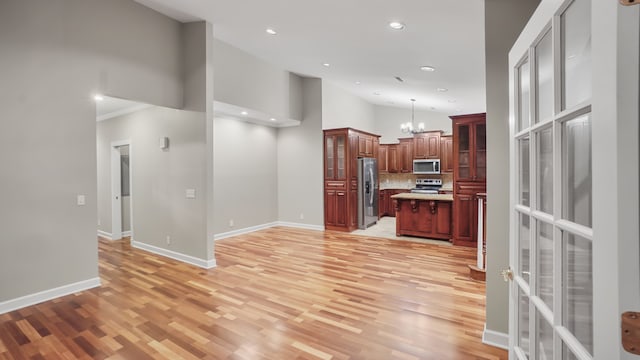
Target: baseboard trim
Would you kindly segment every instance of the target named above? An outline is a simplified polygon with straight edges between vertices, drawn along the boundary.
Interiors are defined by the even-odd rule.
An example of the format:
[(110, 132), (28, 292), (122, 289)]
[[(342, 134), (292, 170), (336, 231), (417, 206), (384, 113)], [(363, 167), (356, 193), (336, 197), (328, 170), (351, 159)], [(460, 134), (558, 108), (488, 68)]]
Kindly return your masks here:
[(20, 297), (6, 301), (0, 303), (0, 314), (2, 314), (40, 303), (71, 294), (101, 286), (100, 278), (98, 277), (93, 278), (65, 285), (55, 288)]
[(199, 258), (174, 251), (135, 241), (131, 241), (131, 245), (135, 248), (143, 250), (162, 256), (166, 257), (186, 263), (202, 268), (207, 269), (216, 268), (216, 263), (215, 259), (210, 260), (206, 260)]
[(112, 234), (101, 230), (97, 230), (97, 235), (100, 237), (107, 238), (105, 239), (112, 240)]
[(508, 350), (509, 338), (508, 334), (486, 329), (486, 323), (483, 331), (482, 342), (485, 344), (503, 349)]
[(249, 227), (222, 233), (214, 234), (214, 241), (245, 234), (269, 228), (276, 226), (278, 222), (273, 222)]
[(123, 231), (122, 234), (123, 237), (127, 237), (131, 236), (131, 231)]
[(276, 222), (267, 223), (222, 233), (214, 234), (214, 241), (245, 234), (251, 233), (257, 231), (279, 226), (304, 229), (311, 230), (324, 231), (324, 226), (298, 223), (279, 221), (274, 221)]
[(287, 222), (283, 221), (279, 221), (278, 223), (277, 221), (277, 226), (281, 226), (295, 228), (311, 230), (320, 231), (324, 231), (325, 229), (323, 225), (315, 225), (299, 223)]

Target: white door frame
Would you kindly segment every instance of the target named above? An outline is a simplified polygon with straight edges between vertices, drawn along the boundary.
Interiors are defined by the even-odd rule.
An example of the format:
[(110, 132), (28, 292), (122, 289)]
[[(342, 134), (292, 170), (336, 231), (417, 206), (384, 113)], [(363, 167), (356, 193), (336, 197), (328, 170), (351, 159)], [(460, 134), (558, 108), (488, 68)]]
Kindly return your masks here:
[[(621, 342), (620, 315), (626, 311), (640, 311), (640, 257), (639, 202), (640, 194), (639, 173), (640, 164), (639, 141), (640, 55), (640, 6), (626, 7), (615, 1), (592, 0), (592, 104), (591, 111), (592, 115), (593, 263), (593, 317), (594, 359), (638, 359), (622, 349)], [(515, 104), (516, 83), (513, 65), (517, 63), (552, 18), (564, 0), (543, 0), (525, 28), (509, 54), (510, 98), (510, 164), (517, 164), (517, 151), (515, 147), (513, 125), (516, 120)], [(510, 174), (511, 193), (510, 263), (515, 264), (518, 255), (514, 241), (518, 237), (514, 209), (517, 199), (517, 169), (511, 169)], [(514, 306), (517, 306), (517, 284), (510, 282), (510, 358), (515, 359), (513, 339), (517, 334)]]
[[(110, 168), (111, 180), (111, 223), (111, 240), (118, 240), (122, 238), (122, 210), (121, 187), (121, 156), (119, 147), (124, 146), (129, 146), (129, 156), (132, 160), (132, 148), (131, 139), (126, 140), (112, 141), (110, 147), (111, 164)], [(130, 204), (129, 202), (131, 221), (131, 236), (133, 239), (132, 203), (133, 198), (131, 189), (132, 189), (131, 159), (130, 162), (129, 180), (130, 190)]]

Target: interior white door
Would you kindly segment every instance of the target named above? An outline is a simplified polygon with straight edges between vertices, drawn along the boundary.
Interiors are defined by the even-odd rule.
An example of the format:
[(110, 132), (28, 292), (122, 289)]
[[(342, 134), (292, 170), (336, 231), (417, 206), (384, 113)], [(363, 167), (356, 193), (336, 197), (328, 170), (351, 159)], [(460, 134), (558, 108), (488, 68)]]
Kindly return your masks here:
[(112, 219), (111, 236), (112, 240), (118, 240), (122, 238), (122, 215), (121, 182), (121, 156), (118, 143), (112, 143), (111, 150), (111, 213)]
[[(640, 284), (638, 234), (638, 34), (639, 12), (635, 9), (632, 18), (626, 18), (617, 2), (584, 0), (543, 0), (510, 52), (510, 190), (511, 206), (510, 229), (510, 306), (509, 347), (511, 359), (616, 359), (630, 356), (621, 350), (620, 315), (625, 307), (638, 305)], [(630, 59), (635, 67), (625, 75), (619, 65)], [(620, 222), (621, 217), (630, 219), (632, 224)]]

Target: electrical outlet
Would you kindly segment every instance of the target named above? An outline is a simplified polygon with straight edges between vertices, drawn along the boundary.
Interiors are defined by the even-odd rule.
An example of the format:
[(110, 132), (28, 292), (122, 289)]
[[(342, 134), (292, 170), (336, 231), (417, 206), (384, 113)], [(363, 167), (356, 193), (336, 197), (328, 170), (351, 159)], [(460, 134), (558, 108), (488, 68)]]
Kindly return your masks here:
[(233, 227), (234, 225), (234, 221), (235, 220), (231, 219), (229, 221), (229, 227)]
[(303, 220), (304, 218), (304, 213), (300, 213), (300, 219)]
[(77, 205), (80, 206), (84, 206), (86, 203), (86, 199), (85, 195), (77, 195)]
[(169, 246), (171, 243), (171, 238), (170, 236), (166, 236), (166, 241)]

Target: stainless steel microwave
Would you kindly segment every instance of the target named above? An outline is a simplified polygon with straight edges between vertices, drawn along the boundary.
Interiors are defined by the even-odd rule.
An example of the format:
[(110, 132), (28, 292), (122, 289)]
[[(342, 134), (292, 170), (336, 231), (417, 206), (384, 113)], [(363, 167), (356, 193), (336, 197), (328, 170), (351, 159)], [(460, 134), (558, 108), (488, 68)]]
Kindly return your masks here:
[(440, 159), (418, 159), (413, 161), (413, 174), (440, 174)]

